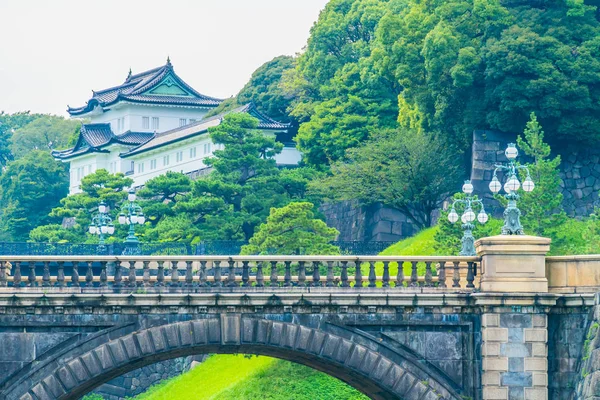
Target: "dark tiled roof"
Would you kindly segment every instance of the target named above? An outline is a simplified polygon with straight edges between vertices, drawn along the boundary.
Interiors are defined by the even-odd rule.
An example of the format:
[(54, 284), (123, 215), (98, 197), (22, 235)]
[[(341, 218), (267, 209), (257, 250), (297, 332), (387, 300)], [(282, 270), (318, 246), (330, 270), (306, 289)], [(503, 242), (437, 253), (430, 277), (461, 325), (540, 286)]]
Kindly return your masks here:
[[(69, 107), (67, 111), (73, 116), (81, 115), (92, 111), (96, 106), (107, 107), (119, 101), (127, 101), (148, 104), (169, 104), (196, 107), (217, 107), (223, 100), (211, 97), (201, 94), (195, 90), (176, 75), (169, 60), (166, 65), (156, 68), (134, 75), (129, 75), (123, 84), (110, 88), (99, 91), (93, 91), (93, 97), (87, 102), (85, 106), (73, 108)], [(188, 96), (162, 95), (155, 95), (146, 93), (159, 85), (168, 75), (191, 95)]]
[(128, 131), (120, 135), (115, 135), (112, 131), (109, 123), (98, 123), (94, 124), (85, 124), (81, 126), (80, 134), (76, 144), (73, 148), (60, 151), (53, 151), (52, 154), (55, 158), (62, 159), (66, 159), (91, 152), (97, 152), (107, 145), (114, 143), (137, 146), (150, 140), (155, 134), (148, 132), (134, 132)]
[(128, 152), (121, 154), (121, 157), (127, 157), (163, 146), (168, 144), (187, 139), (206, 133), (210, 127), (218, 126), (226, 114), (233, 113), (240, 113), (245, 112), (258, 119), (259, 121), (258, 129), (271, 130), (286, 130), (290, 128), (291, 124), (280, 123), (261, 113), (257, 110), (253, 103), (250, 103), (245, 105), (231, 110), (199, 121), (194, 123), (157, 134), (152, 138), (146, 142), (132, 149)]

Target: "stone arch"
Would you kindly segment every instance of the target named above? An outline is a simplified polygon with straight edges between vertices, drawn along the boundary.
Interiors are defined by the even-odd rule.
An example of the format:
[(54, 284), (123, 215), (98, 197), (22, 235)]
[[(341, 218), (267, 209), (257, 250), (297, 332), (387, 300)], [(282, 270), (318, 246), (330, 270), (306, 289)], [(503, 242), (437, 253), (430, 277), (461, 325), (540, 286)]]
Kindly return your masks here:
[(210, 353), (243, 353), (265, 355), (296, 362), (324, 372), (345, 382), (375, 400), (400, 399), (417, 400), (460, 399), (460, 396), (444, 378), (423, 366), (393, 354), (390, 350), (373, 338), (340, 335), (320, 329), (293, 323), (241, 316), (237, 314), (225, 314), (220, 316), (173, 323), (142, 329), (115, 329), (95, 336), (46, 359), (30, 365), (21, 373), (9, 380), (2, 391), (6, 400), (66, 400), (77, 399), (102, 384), (122, 374), (159, 361), (188, 355)]

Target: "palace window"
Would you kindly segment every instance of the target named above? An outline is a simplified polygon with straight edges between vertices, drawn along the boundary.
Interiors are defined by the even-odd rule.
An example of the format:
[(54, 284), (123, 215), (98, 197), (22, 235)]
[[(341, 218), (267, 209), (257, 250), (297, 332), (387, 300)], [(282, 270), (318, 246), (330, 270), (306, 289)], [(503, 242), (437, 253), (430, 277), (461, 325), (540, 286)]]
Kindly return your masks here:
[(190, 124), (194, 123), (198, 120), (190, 118), (189, 121)]
[(190, 148), (190, 159), (192, 159), (196, 158), (196, 147), (192, 147), (194, 148)]
[(144, 171), (144, 163), (139, 163), (138, 166), (138, 173), (143, 173)]
[(183, 159), (183, 151), (180, 151), (176, 153), (176, 162), (181, 162)]
[(150, 161), (150, 169), (152, 170), (156, 169), (157, 160), (155, 159)]
[(145, 129), (150, 129), (150, 122), (149, 117), (142, 117), (142, 128)]
[(157, 117), (152, 117), (152, 129), (154, 130), (158, 130), (159, 128), (159, 118)]
[(181, 127), (187, 125), (187, 119), (185, 118), (180, 118), (179, 121), (179, 126)]
[(164, 166), (168, 166), (169, 164), (169, 155), (167, 155), (163, 157), (163, 164)]
[(204, 154), (207, 154), (211, 152), (211, 145), (210, 143), (206, 143), (205, 145), (204, 143)]

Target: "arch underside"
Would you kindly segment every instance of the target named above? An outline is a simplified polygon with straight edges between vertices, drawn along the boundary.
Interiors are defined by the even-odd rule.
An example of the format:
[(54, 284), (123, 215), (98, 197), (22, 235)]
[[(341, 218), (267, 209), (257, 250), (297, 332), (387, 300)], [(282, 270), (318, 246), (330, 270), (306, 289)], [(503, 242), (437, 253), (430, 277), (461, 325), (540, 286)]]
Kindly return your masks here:
[(95, 336), (84, 342), (73, 346), (47, 360), (32, 364), (27, 372), (10, 379), (3, 391), (7, 400), (56, 400), (77, 399), (104, 383), (127, 372), (161, 361), (184, 356), (209, 353), (243, 353), (270, 356), (302, 364), (324, 372), (345, 382), (373, 399), (382, 400), (393, 399), (422, 400), (461, 399), (448, 382), (425, 367), (394, 355), (374, 338), (369, 339), (358, 335), (343, 335), (297, 324), (242, 316), (235, 314), (225, 314), (215, 317), (174, 323), (123, 333), (117, 330)]

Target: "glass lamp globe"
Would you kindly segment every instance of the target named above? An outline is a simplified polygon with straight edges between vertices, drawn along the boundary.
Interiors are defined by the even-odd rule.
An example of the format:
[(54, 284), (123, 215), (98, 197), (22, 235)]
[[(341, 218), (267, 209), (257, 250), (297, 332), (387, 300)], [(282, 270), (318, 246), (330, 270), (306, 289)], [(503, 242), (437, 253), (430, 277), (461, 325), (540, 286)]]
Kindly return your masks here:
[(520, 183), (518, 179), (515, 175), (512, 175), (506, 183), (505, 185), (505, 189), (507, 185), (509, 189), (511, 190), (509, 191), (517, 191), (520, 187)]
[(530, 192), (534, 190), (535, 186), (534, 182), (531, 179), (529, 175), (523, 183), (523, 190), (527, 192)]
[(509, 143), (506, 150), (505, 149), (505, 154), (507, 158), (507, 159), (512, 160), (516, 159), (518, 155), (518, 151), (515, 144), (513, 143)]
[(494, 193), (498, 193), (502, 187), (502, 185), (496, 176), (495, 175), (489, 185), (490, 190)]
[(448, 215), (448, 218), (449, 222), (454, 223), (455, 223), (458, 221), (459, 217), (455, 210), (456, 209), (452, 209)]
[(102, 225), (100, 228), (102, 234), (104, 234), (108, 233), (108, 227), (106, 225)]
[(137, 223), (140, 224), (144, 224), (145, 220), (145, 215), (143, 213), (139, 213), (137, 217)]
[(107, 229), (107, 233), (111, 235), (114, 234), (115, 228), (113, 224), (111, 224), (113, 223), (109, 224)]
[(131, 214), (130, 216), (130, 220), (132, 224), (136, 224), (138, 220), (138, 216), (135, 214)]
[(121, 224), (123, 225), (127, 223), (127, 221), (126, 217), (124, 213), (120, 213), (118, 219), (119, 224)]
[(463, 222), (467, 222), (469, 223), (474, 221), (476, 217), (475, 214), (471, 208), (468, 208), (463, 215)]
[(462, 189), (463, 193), (468, 194), (472, 194), (474, 189), (472, 184), (470, 180), (467, 180), (462, 187)]
[(136, 200), (136, 194), (134, 190), (132, 188), (128, 193), (128, 201), (132, 202)]
[(94, 225), (90, 225), (89, 228), (89, 233), (93, 235), (94, 234), (96, 234), (96, 226)]
[(488, 216), (486, 212), (482, 209), (477, 216), (478, 221), (482, 224), (485, 224), (488, 220), (489, 217)]
[(106, 213), (107, 209), (107, 207), (105, 203), (103, 202), (101, 202), (98, 207), (98, 211), (101, 213)]

